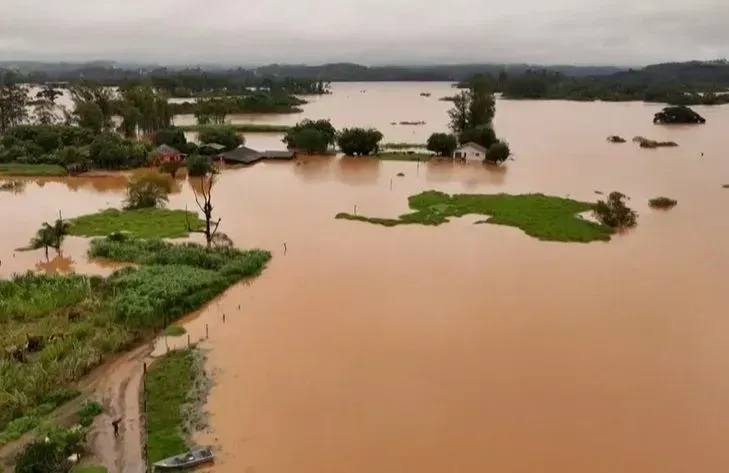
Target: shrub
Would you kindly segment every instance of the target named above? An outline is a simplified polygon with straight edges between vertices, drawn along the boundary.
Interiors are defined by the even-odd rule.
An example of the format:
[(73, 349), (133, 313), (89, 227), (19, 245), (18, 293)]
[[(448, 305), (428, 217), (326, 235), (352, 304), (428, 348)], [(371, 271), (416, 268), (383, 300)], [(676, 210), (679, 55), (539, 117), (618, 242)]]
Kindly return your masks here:
[(624, 201), (626, 196), (619, 192), (614, 191), (609, 194), (607, 201), (598, 201), (594, 209), (595, 214), (600, 221), (612, 228), (627, 228), (634, 227), (637, 223), (637, 216), (636, 212), (629, 208)]
[(79, 424), (85, 427), (89, 427), (93, 422), (94, 418), (102, 413), (103, 413), (103, 406), (99, 402), (92, 400), (88, 400), (83, 403), (80, 409), (78, 414), (79, 420)]
[(127, 186), (127, 196), (125, 202), (125, 209), (129, 210), (136, 209), (163, 206), (168, 200), (168, 195), (172, 189), (172, 185), (168, 177), (155, 172), (148, 172), (131, 179)]
[(662, 209), (668, 209), (672, 208), (677, 205), (678, 201), (667, 197), (658, 197), (649, 200), (649, 205), (651, 208)]
[(510, 154), (510, 149), (507, 143), (499, 141), (493, 144), (487, 151), (485, 155), (484, 161), (492, 163), (500, 163), (504, 161), (509, 158)]
[(225, 151), (234, 149), (245, 142), (244, 141), (243, 137), (239, 134), (234, 126), (226, 126), (207, 126), (200, 129), (199, 134), (199, 141), (202, 143), (216, 143), (225, 146)]
[(325, 153), (331, 145), (335, 143), (336, 139), (336, 130), (331, 124), (329, 120), (320, 120), (314, 121), (305, 119), (287, 131), (283, 141), (289, 149), (297, 149), (311, 154), (316, 153)]
[(337, 135), (337, 143), (339, 147), (344, 154), (349, 156), (358, 155), (368, 155), (377, 151), (379, 144), (383, 137), (382, 133), (373, 128), (366, 129), (362, 128), (345, 128)]
[(211, 158), (204, 156), (198, 155), (187, 157), (186, 163), (188, 172), (188, 176), (193, 177), (205, 176), (213, 171), (213, 166)]
[(156, 147), (164, 144), (180, 150), (187, 144), (187, 140), (184, 134), (184, 131), (178, 128), (163, 129), (156, 132), (154, 136), (154, 146)]
[(453, 152), (457, 147), (457, 140), (455, 135), (446, 133), (432, 133), (427, 141), (427, 149), (436, 153), (441, 156), (451, 156)]

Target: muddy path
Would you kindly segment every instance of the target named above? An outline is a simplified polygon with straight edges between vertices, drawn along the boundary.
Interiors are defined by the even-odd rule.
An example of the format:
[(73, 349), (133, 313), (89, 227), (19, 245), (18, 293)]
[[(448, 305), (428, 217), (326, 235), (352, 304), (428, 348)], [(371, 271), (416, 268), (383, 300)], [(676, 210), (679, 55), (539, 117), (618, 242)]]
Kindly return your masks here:
[[(145, 470), (142, 448), (142, 418), (140, 406), (140, 397), (145, 363), (149, 364), (154, 360), (151, 356), (153, 344), (147, 343), (125, 354), (116, 357), (95, 370), (81, 382), (79, 389), (81, 393), (78, 397), (60, 407), (50, 416), (50, 420), (60, 426), (68, 427), (72, 425), (83, 402), (89, 399), (94, 399), (102, 403), (105, 411), (96, 418), (90, 430), (88, 441), (90, 455), (82, 460), (82, 464), (95, 465), (104, 465), (110, 473), (141, 472)], [(17, 440), (0, 447), (0, 465), (8, 471), (16, 457), (28, 443), (34, 439), (36, 432), (30, 431)], [(118, 438), (114, 436), (112, 420), (121, 419)]]

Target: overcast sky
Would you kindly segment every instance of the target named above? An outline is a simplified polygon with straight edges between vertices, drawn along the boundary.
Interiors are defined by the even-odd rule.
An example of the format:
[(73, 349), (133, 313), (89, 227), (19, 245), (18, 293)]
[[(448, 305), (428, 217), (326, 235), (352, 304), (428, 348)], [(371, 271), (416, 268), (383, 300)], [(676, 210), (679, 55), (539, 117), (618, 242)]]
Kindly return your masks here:
[(453, 62), (526, 62), (540, 64), (645, 64), (665, 61), (729, 57), (729, 0), (300, 0), (0, 0), (0, 60), (82, 60), (103, 59), (171, 64), (219, 63), (241, 65), (276, 63), (316, 63), (346, 61), (374, 64)]

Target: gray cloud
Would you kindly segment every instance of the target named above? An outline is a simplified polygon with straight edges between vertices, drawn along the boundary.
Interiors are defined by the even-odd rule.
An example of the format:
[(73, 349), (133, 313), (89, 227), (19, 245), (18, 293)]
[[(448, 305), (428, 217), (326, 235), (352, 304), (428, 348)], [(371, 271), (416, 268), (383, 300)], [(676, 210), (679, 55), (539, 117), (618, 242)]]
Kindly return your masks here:
[(165, 64), (198, 63), (258, 64), (275, 62), (316, 63), (331, 61), (357, 61), (371, 64), (449, 62), (508, 62), (610, 64), (641, 64), (671, 60), (706, 59), (729, 56), (729, 2), (725, 0), (531, 0), (450, 0), (433, 3), (413, 0), (269, 0), (257, 2), (234, 0), (27, 0), (0, 0), (0, 60), (73, 60), (106, 59), (156, 62)]

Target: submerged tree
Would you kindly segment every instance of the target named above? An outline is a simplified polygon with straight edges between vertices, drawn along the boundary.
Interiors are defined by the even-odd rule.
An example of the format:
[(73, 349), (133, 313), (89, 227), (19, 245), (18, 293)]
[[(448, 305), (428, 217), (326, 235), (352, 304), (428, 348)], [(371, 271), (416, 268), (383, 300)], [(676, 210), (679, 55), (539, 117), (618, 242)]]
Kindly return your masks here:
[(453, 152), (457, 147), (457, 139), (455, 135), (446, 133), (432, 133), (428, 139), (426, 145), (428, 150), (436, 153), (440, 156), (451, 156)]
[(70, 228), (70, 224), (62, 218), (61, 212), (59, 210), (59, 217), (52, 225), (46, 222), (44, 222), (36, 234), (31, 240), (27, 249), (44, 249), (46, 260), (50, 257), (48, 253), (49, 248), (54, 248), (60, 254), (62, 244), (69, 232)]
[(595, 207), (594, 211), (600, 221), (613, 228), (617, 229), (634, 227), (637, 223), (637, 213), (628, 207), (625, 203), (626, 196), (620, 192), (614, 191), (608, 195), (607, 201), (598, 201)]
[(56, 112), (56, 99), (62, 95), (62, 92), (49, 86), (43, 87), (43, 89), (36, 93), (36, 99), (34, 109), (36, 122), (40, 124), (47, 125), (55, 123), (58, 119)]
[(136, 209), (158, 207), (164, 206), (168, 200), (168, 195), (172, 189), (172, 183), (168, 177), (155, 172), (149, 172), (144, 174), (137, 176), (130, 181), (127, 186), (127, 194), (125, 202), (125, 209), (129, 210)]
[(469, 129), (484, 126), (491, 126), (495, 113), (495, 102), (494, 97), (489, 87), (488, 82), (479, 77), (475, 77), (470, 81), (468, 90), (464, 90), (453, 98), (454, 107), (449, 112), (451, 130), (458, 135)]

